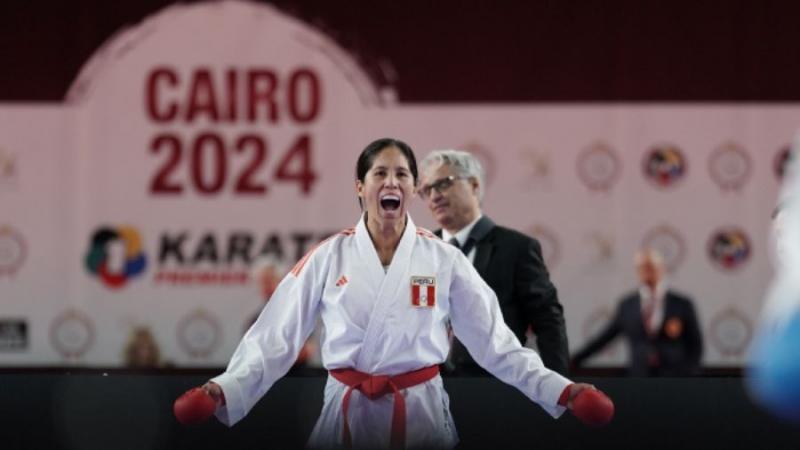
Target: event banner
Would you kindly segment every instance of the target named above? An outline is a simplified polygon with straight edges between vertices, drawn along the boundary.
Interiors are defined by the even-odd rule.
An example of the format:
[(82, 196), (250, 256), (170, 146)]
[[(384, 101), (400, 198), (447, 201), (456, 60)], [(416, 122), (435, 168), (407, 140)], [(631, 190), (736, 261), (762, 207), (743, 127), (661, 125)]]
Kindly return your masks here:
[[(538, 238), (564, 308), (572, 352), (605, 327), (622, 296), (638, 287), (632, 258), (639, 247), (656, 247), (666, 258), (669, 286), (695, 299), (706, 344), (703, 362), (707, 366), (741, 366), (773, 271), (769, 235), (772, 212), (800, 112), (800, 105), (738, 104), (396, 104), (393, 91), (376, 87), (353, 59), (321, 32), (267, 5), (229, 1), (172, 6), (113, 36), (84, 66), (63, 104), (0, 104), (0, 366), (121, 366), (130, 363), (131, 345), (144, 336), (152, 342), (161, 364), (176, 367), (223, 366), (267, 299), (261, 278), (265, 269), (278, 279), (318, 241), (357, 222), (361, 213), (355, 193), (355, 161), (365, 144), (387, 135), (409, 142), (420, 159), (433, 149), (454, 148), (472, 151), (488, 172), (482, 211), (497, 222)], [(604, 365), (625, 365), (627, 349), (619, 342), (592, 361)], [(423, 202), (416, 199), (411, 212), (418, 225), (437, 228)]]

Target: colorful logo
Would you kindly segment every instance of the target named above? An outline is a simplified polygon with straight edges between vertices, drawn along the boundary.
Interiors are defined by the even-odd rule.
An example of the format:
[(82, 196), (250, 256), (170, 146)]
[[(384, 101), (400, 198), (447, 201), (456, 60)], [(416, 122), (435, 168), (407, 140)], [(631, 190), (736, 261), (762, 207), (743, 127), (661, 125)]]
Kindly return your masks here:
[(26, 259), (27, 249), (25, 241), (20, 233), (10, 226), (4, 225), (0, 225), (0, 276), (7, 275), (13, 275), (22, 265)]
[(577, 172), (580, 179), (588, 189), (595, 191), (606, 191), (610, 190), (619, 178), (622, 168), (622, 164), (614, 149), (604, 142), (595, 142), (583, 150), (578, 156), (576, 163)]
[(713, 181), (723, 190), (732, 191), (739, 190), (746, 183), (750, 176), (752, 164), (750, 156), (742, 146), (732, 142), (727, 142), (716, 148), (709, 157), (708, 166), (709, 173)]
[(718, 268), (726, 271), (730, 271), (738, 269), (744, 265), (750, 257), (752, 250), (749, 238), (741, 229), (733, 227), (729, 227), (715, 231), (709, 240), (708, 245), (708, 250), (709, 256)]
[[(90, 245), (90, 249), (85, 260), (86, 266), (90, 273), (99, 277), (102, 282), (109, 288), (116, 289), (123, 287), (130, 278), (139, 276), (145, 271), (147, 260), (142, 250), (141, 239), (137, 230), (128, 226), (122, 226), (115, 229), (105, 227), (98, 230), (93, 234)], [(112, 247), (122, 245), (125, 255), (115, 255), (122, 259), (116, 268), (112, 267), (113, 258)]]
[(643, 166), (645, 177), (658, 188), (668, 188), (672, 187), (685, 177), (687, 170), (687, 161), (680, 149), (676, 146), (671, 144), (658, 144), (650, 149), (646, 154), (643, 162)]

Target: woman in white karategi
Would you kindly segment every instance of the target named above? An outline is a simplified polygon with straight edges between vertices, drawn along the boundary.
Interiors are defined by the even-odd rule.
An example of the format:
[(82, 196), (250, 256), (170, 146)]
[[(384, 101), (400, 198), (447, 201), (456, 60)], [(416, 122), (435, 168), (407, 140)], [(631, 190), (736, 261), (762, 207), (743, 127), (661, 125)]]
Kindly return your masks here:
[(463, 254), (428, 231), (415, 226), (406, 210), (416, 191), (417, 164), (410, 146), (395, 139), (381, 139), (366, 146), (356, 165), (356, 190), (363, 213), (357, 225), (325, 240), (309, 252), (281, 282), (270, 301), (239, 344), (225, 372), (203, 386), (218, 402), (217, 419), (230, 426), (242, 419), (271, 386), (290, 369), (319, 316), (325, 328), (320, 339), (323, 365), (329, 372), (322, 411), (309, 440), (308, 447), (362, 447), (377, 448), (400, 447), (451, 448), (459, 441), (449, 410), (449, 401), (437, 369), (449, 353), (448, 324), (478, 363), (501, 380), (519, 389), (554, 417), (561, 415), (578, 392), (592, 386), (575, 383), (546, 368), (536, 352), (522, 346), (503, 320), (496, 297)]

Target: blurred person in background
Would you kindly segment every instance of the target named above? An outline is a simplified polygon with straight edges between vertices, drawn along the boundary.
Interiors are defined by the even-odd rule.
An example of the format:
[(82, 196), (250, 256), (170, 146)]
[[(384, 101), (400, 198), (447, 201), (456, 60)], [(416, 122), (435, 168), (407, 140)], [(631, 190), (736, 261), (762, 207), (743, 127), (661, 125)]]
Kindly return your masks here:
[(126, 367), (139, 369), (146, 368), (157, 368), (162, 366), (161, 357), (159, 347), (152, 333), (148, 327), (142, 326), (137, 326), (132, 329), (129, 335), (128, 340), (124, 348), (124, 358)]
[[(531, 329), (539, 353), (546, 367), (562, 374), (567, 374), (569, 357), (567, 336), (563, 309), (542, 257), (540, 244), (537, 240), (514, 230), (496, 224), (482, 212), (481, 205), (485, 189), (484, 171), (478, 159), (468, 152), (455, 150), (440, 150), (432, 152), (421, 161), (421, 185), (419, 192), (441, 229), (434, 233), (462, 250), (484, 280), (496, 294), (504, 320), (520, 342), (526, 344), (526, 332)], [(445, 365), (447, 372), (455, 374), (485, 374), (460, 341), (454, 338), (451, 353)]]
[(572, 363), (578, 369), (586, 359), (598, 352), (618, 336), (622, 335), (626, 338), (629, 349), (629, 374), (633, 376), (689, 376), (699, 374), (703, 345), (702, 333), (692, 300), (670, 289), (665, 278), (665, 268), (663, 257), (654, 249), (642, 249), (635, 255), (635, 265), (640, 284), (639, 288), (622, 299), (611, 322), (596, 336), (574, 355)]
[[(270, 256), (262, 256), (255, 260), (251, 267), (250, 274), (259, 292), (262, 303), (257, 312), (250, 316), (244, 327), (245, 333), (256, 321), (264, 306), (268, 303), (283, 277), (289, 272), (277, 257)], [(318, 323), (313, 333), (308, 339), (300, 352), (293, 367), (321, 367), (321, 356), (318, 344), (321, 324)]]

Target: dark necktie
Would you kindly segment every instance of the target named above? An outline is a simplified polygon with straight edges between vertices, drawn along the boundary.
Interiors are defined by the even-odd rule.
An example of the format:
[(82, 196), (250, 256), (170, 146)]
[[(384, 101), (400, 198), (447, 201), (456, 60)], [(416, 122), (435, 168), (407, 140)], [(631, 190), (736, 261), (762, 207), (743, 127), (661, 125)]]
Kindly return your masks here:
[(453, 236), (448, 242), (461, 250), (466, 257), (472, 249), (475, 241), (471, 238), (467, 238), (467, 240), (463, 246), (459, 245), (458, 240)]

